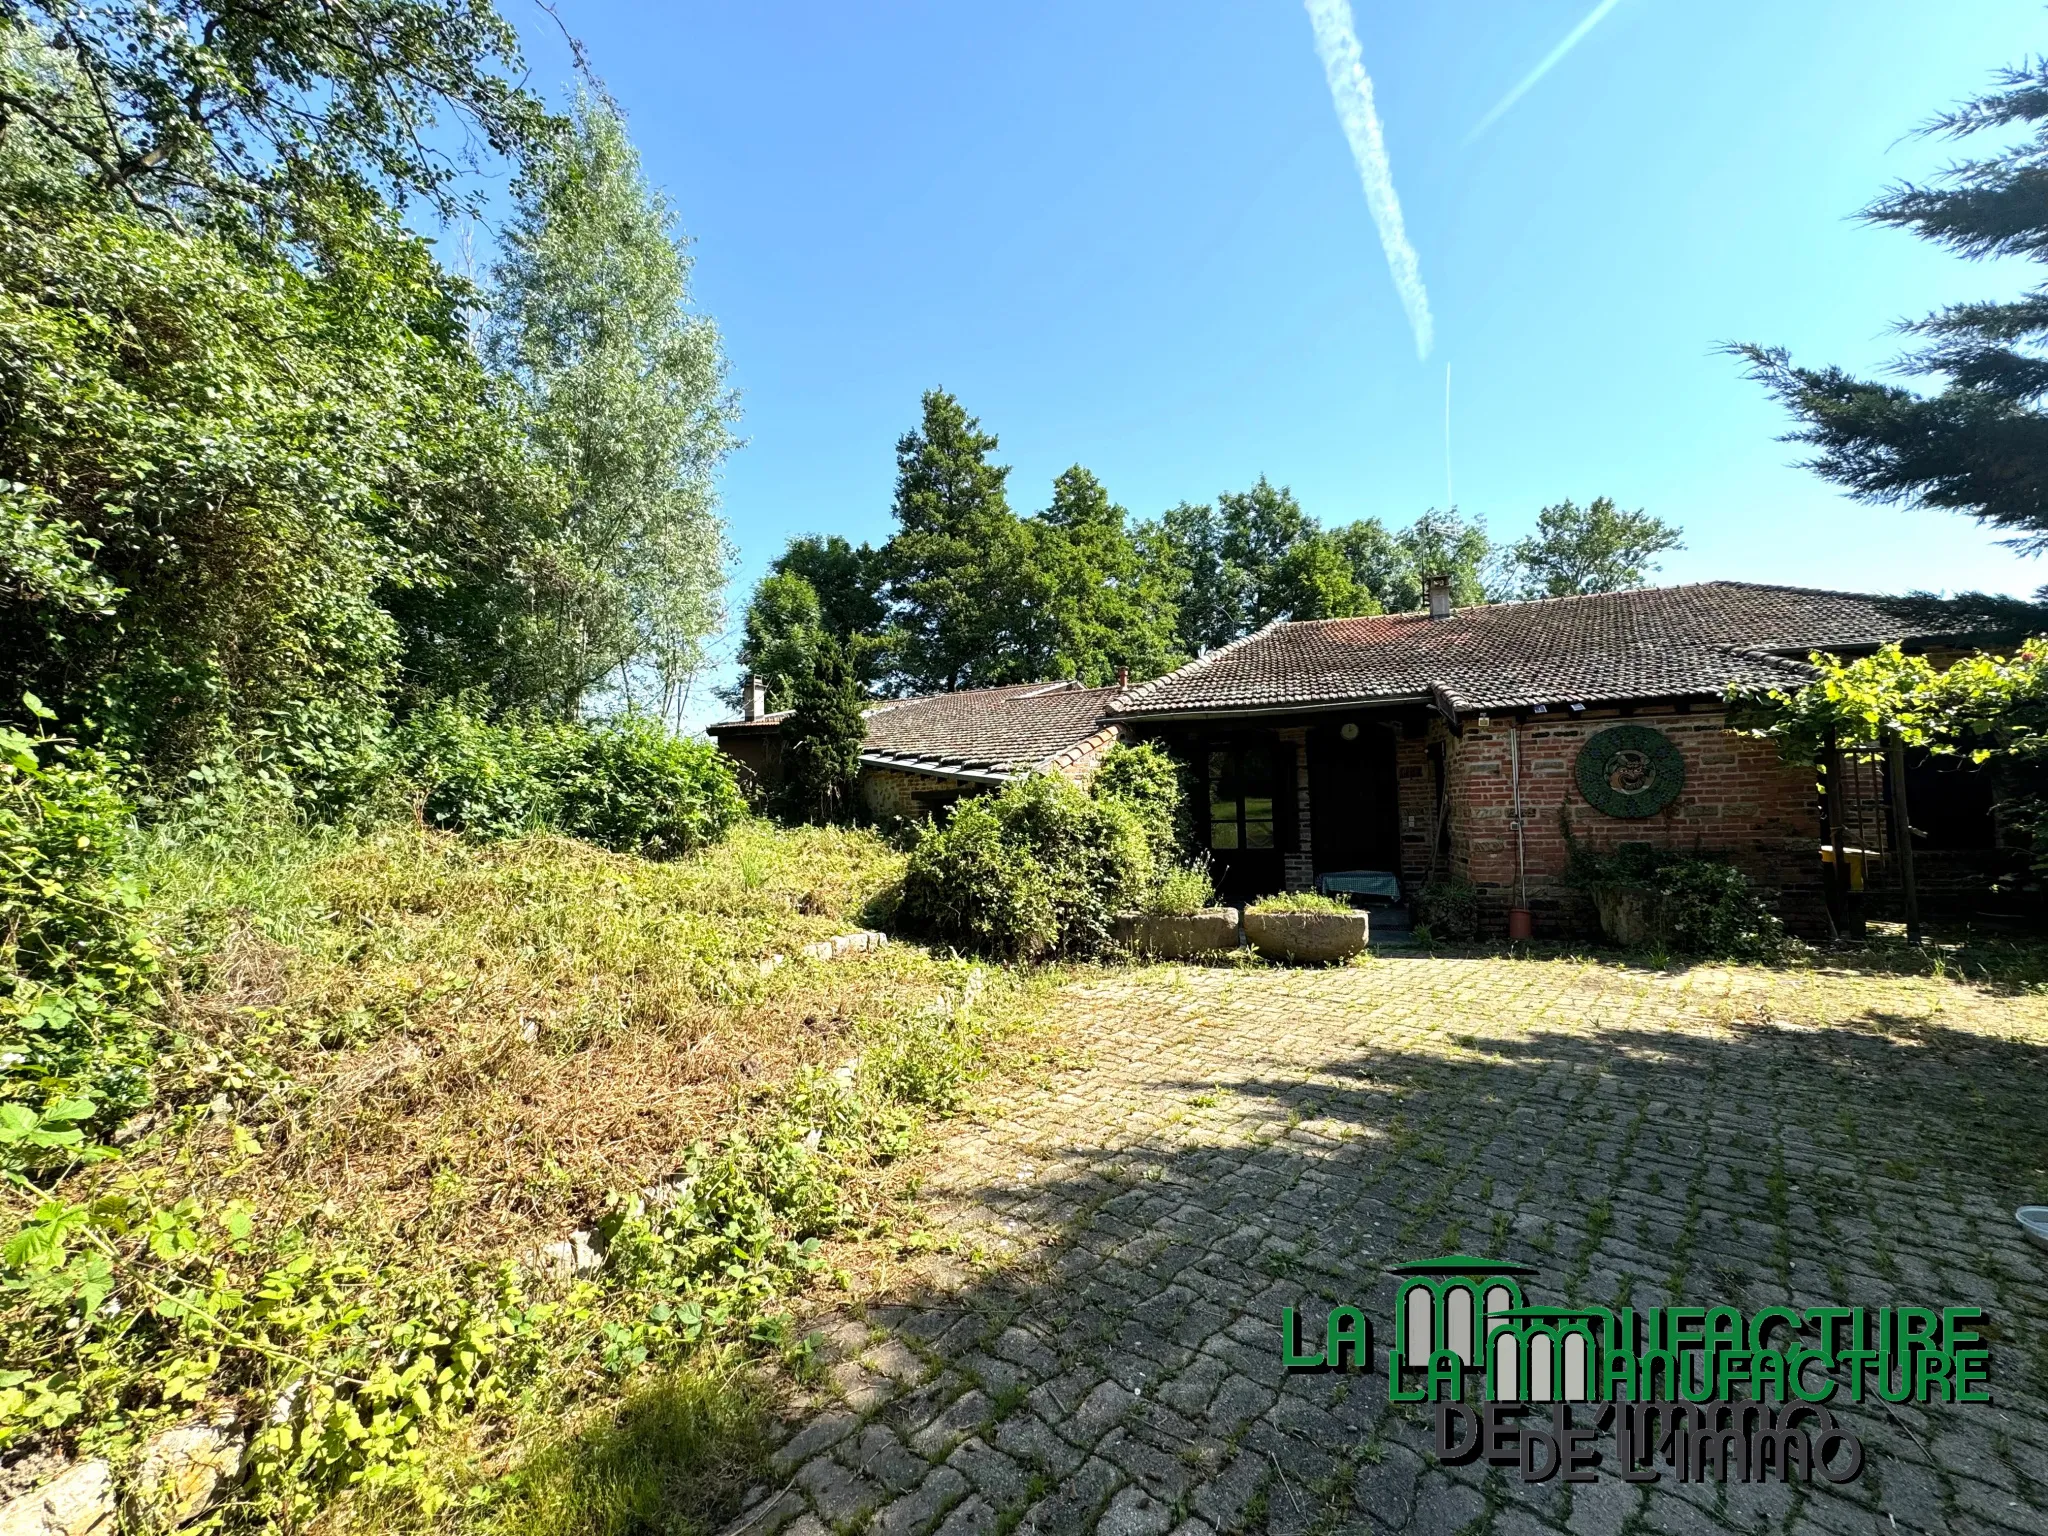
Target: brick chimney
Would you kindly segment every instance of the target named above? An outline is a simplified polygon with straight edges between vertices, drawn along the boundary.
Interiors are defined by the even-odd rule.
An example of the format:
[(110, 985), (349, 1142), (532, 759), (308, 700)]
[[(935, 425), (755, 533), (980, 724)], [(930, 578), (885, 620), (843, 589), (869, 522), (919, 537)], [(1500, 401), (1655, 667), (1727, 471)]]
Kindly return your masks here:
[(767, 713), (765, 681), (759, 675), (749, 674), (745, 680), (743, 692), (743, 719), (750, 721), (760, 719)]
[(1128, 667), (1119, 667), (1117, 674), (1117, 686), (1120, 691), (1128, 690), (1130, 682), (1130, 675)]
[(1443, 573), (1426, 575), (1425, 582), (1430, 617), (1434, 620), (1446, 619), (1452, 616), (1453, 610), (1450, 575)]

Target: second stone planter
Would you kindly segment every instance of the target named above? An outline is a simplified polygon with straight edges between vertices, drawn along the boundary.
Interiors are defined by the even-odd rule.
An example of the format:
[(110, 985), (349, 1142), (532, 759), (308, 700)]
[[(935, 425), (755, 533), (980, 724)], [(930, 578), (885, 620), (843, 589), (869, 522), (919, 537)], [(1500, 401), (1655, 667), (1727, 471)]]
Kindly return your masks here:
[(1368, 938), (1368, 916), (1364, 911), (1347, 913), (1284, 911), (1263, 912), (1251, 907), (1243, 913), (1243, 929), (1252, 946), (1266, 958), (1296, 963), (1331, 963), (1347, 959), (1365, 950)]

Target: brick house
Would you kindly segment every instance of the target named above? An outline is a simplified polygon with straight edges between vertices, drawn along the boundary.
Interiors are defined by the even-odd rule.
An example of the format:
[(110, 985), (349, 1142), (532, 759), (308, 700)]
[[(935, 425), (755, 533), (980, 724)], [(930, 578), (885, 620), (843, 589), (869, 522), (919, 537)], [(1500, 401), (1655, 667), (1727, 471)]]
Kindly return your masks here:
[[(867, 709), (858, 792), (864, 812), (878, 822), (935, 813), (965, 794), (979, 793), (1034, 773), (1052, 772), (1083, 782), (1120, 734), (1120, 726), (1102, 719), (1118, 688), (1088, 688), (1072, 681), (1033, 683), (877, 702)], [(741, 763), (743, 781), (757, 799), (781, 783), (780, 727), (788, 712), (766, 713), (759, 680), (751, 679), (743, 694), (743, 718), (707, 727), (720, 749)]]
[[(1810, 675), (1809, 652), (1860, 653), (1892, 640), (1931, 650), (2014, 639), (1996, 616), (1953, 603), (1721, 582), (1452, 610), (1446, 583), (1433, 583), (1429, 612), (1273, 624), (1112, 700), (1103, 720), (1167, 746), (1207, 784), (1204, 833), (1225, 896), (1309, 888), (1331, 871), (1394, 871), (1407, 891), (1439, 871), (1476, 884), (1487, 927), (1501, 932), (1510, 905), (1527, 905), (1541, 933), (1584, 928), (1589, 914), (1566, 884), (1565, 818), (1574, 836), (1603, 851), (1630, 841), (1728, 857), (1776, 898), (1788, 925), (1812, 936), (1828, 932), (1822, 801), (1814, 769), (1783, 763), (1772, 745), (1725, 730), (1723, 700), (1730, 684), (1797, 685)], [(1999, 846), (1989, 789), (1976, 777), (1923, 762), (1909, 768), (1915, 820), (1941, 830), (1914, 843), (1927, 894), (1984, 893), (1993, 874), (2016, 860)], [(1856, 816), (1855, 880), (1879, 882), (1890, 837), (1882, 772), (1872, 763), (1862, 781), (1846, 770), (1840, 816)]]

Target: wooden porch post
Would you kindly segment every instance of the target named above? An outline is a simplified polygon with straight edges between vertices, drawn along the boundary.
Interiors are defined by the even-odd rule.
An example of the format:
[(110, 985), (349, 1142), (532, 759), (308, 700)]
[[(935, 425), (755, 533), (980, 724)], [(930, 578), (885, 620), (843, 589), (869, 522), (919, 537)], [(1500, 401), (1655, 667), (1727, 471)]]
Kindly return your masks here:
[(1834, 726), (1826, 727), (1824, 742), (1824, 769), (1826, 776), (1825, 814), (1827, 836), (1833, 855), (1826, 872), (1826, 906), (1831, 927), (1839, 941), (1847, 924), (1847, 898), (1849, 879), (1843, 829), (1842, 802), (1844, 795), (1842, 759)]
[(1887, 761), (1896, 845), (1895, 854), (1900, 872), (1908, 944), (1917, 946), (1922, 942), (1905, 771), (1905, 757), (1902, 737), (1896, 729), (1887, 729), (1885, 735)]

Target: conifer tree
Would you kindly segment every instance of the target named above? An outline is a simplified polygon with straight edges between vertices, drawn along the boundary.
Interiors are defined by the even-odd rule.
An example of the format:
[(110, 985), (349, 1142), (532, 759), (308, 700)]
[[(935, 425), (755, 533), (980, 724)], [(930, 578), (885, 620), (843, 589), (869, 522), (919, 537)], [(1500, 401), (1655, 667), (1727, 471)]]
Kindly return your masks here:
[(810, 671), (797, 688), (793, 711), (779, 731), (783, 747), (783, 797), (786, 811), (794, 818), (823, 824), (849, 819), (853, 811), (865, 722), (859, 687), (840, 643), (826, 635), (819, 640)]
[(1045, 593), (1031, 529), (1009, 509), (1006, 491), (1007, 468), (990, 461), (999, 443), (950, 394), (936, 389), (925, 393), (921, 426), (898, 440), (899, 471), (894, 510), (899, 529), (885, 551), (890, 595), (896, 606), (895, 640), (902, 679), (915, 691), (928, 692), (1033, 680), (1046, 650), (1041, 609)]
[[(1868, 502), (1950, 508), (2009, 534), (2009, 543), (2030, 554), (2048, 549), (2048, 357), (2048, 285), (2036, 285), (2014, 300), (1956, 304), (1899, 328), (1917, 342), (1897, 363), (1898, 372), (1935, 381), (1933, 393), (1856, 378), (1839, 367), (1795, 367), (1784, 348), (1744, 344), (1733, 349), (1800, 420), (1790, 438), (1818, 449), (1809, 466)], [(1920, 130), (1923, 136), (1960, 140), (1996, 130), (2022, 129), (2026, 137), (1978, 158), (1957, 162), (1927, 184), (1896, 185), (1862, 212), (1866, 222), (1909, 230), (1968, 259), (2013, 256), (2048, 262), (2048, 57), (1999, 72), (1996, 89), (1936, 118)]]

